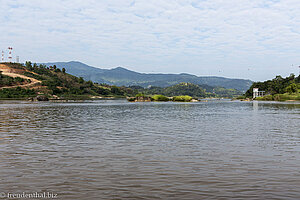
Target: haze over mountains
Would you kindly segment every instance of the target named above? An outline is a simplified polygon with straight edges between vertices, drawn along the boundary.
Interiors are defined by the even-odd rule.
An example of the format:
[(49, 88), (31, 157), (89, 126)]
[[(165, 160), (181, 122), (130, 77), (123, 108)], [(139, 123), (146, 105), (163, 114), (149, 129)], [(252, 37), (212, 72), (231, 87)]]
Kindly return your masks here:
[(90, 80), (94, 82), (103, 83), (120, 86), (131, 86), (136, 85), (144, 87), (152, 86), (165, 87), (177, 84), (183, 82), (187, 82), (196, 84), (201, 85), (218, 86), (226, 88), (233, 88), (242, 91), (246, 91), (252, 84), (252, 80), (238, 79), (234, 79), (221, 77), (211, 76), (198, 76), (190, 74), (183, 73), (179, 74), (154, 74), (140, 73), (129, 70), (125, 68), (119, 67), (111, 69), (102, 69), (90, 66), (80, 62), (74, 61), (69, 62), (62, 62), (44, 63), (45, 65), (50, 66), (56, 65), (59, 68), (65, 68), (67, 72), (73, 75), (77, 76), (82, 77), (86, 80)]

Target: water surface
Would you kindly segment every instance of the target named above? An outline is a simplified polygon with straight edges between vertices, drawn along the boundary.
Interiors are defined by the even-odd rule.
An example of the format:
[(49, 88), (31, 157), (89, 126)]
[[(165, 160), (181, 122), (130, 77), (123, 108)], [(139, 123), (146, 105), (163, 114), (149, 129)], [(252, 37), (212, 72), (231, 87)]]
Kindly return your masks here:
[(78, 103), (34, 103), (15, 101), (0, 101), (0, 192), (52, 192), (58, 194), (59, 199), (235, 199), (300, 199), (300, 104), (292, 103), (221, 101), (214, 101), (194, 103), (131, 103), (122, 100), (118, 101), (97, 101)]

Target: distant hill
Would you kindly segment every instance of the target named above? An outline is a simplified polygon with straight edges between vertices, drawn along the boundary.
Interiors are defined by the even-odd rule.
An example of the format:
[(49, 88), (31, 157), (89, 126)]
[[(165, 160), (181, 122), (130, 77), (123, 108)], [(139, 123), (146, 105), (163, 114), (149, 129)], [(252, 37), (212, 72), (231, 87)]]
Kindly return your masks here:
[(242, 92), (235, 89), (227, 89), (220, 87), (215, 87), (204, 85), (198, 85), (190, 83), (180, 83), (175, 85), (163, 88), (154, 86), (148, 88), (144, 88), (139, 86), (133, 86), (129, 87), (138, 93), (148, 95), (154, 95), (159, 94), (171, 97), (172, 96), (177, 96), (186, 95), (197, 98), (214, 97), (220, 98), (222, 97), (231, 98), (239, 96), (243, 94)]
[(135, 85), (145, 87), (153, 86), (162, 87), (166, 87), (181, 83), (182, 82), (187, 82), (200, 85), (206, 85), (215, 87), (218, 86), (226, 88), (231, 88), (236, 89), (241, 91), (245, 91), (254, 83), (250, 80), (240, 79), (233, 79), (221, 77), (211, 76), (198, 76), (184, 73), (180, 74), (154, 74), (140, 73), (136, 72), (120, 67), (115, 68), (111, 69), (102, 69), (90, 66), (80, 62), (74, 61), (70, 62), (64, 62), (44, 63), (45, 65), (50, 66), (56, 65), (59, 69), (65, 68), (67, 71), (69, 73), (76, 76), (82, 77), (86, 80), (90, 80), (99, 83), (103, 83), (120, 86), (131, 86)]

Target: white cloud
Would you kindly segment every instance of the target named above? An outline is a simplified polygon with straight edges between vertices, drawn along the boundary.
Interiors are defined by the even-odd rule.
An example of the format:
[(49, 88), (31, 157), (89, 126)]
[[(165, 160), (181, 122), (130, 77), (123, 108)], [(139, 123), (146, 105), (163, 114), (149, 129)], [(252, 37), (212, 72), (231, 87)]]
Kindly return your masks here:
[(277, 74), (287, 75), (298, 70), (295, 66), (293, 69), (291, 65), (300, 65), (299, 53), (300, 49), (300, 2), (296, 0), (243, 0), (212, 0), (208, 1), (194, 0), (112, 0), (108, 1), (86, 0), (54, 0), (50, 1), (30, 0), (3, 0), (0, 5), (1, 34), (0, 41), (0, 48), (14, 47), (15, 51), (23, 60), (30, 60), (38, 62), (79, 60), (95, 66), (104, 67), (125, 66), (140, 72), (187, 72), (199, 75), (213, 75), (259, 79), (271, 78)]

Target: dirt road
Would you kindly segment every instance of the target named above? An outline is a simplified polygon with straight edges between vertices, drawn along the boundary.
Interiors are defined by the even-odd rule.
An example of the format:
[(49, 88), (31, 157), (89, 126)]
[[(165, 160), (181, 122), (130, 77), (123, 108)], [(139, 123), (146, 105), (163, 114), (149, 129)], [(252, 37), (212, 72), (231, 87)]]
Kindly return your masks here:
[(0, 89), (7, 88), (15, 88), (17, 87), (28, 88), (32, 87), (38, 83), (40, 83), (42, 82), (38, 80), (21, 74), (18, 74), (24, 72), (24, 70), (19, 71), (21, 70), (11, 68), (6, 66), (7, 65), (0, 64), (0, 71), (2, 71), (2, 74), (7, 76), (14, 77), (19, 77), (25, 79), (30, 79), (31, 81), (32, 82), (27, 84), (21, 85), (10, 86), (0, 87)]

